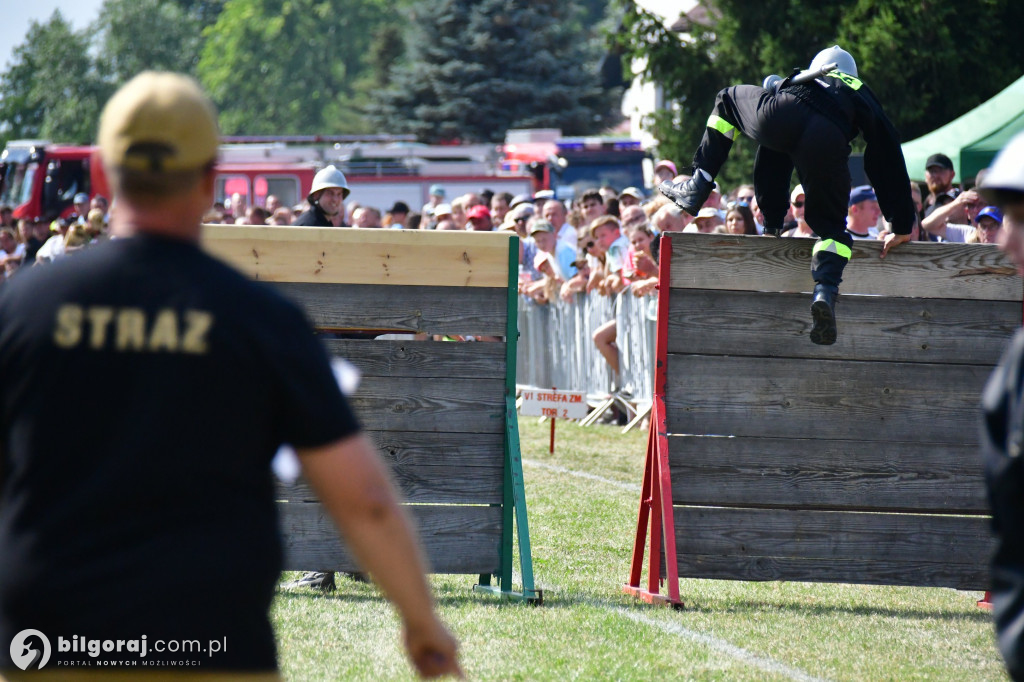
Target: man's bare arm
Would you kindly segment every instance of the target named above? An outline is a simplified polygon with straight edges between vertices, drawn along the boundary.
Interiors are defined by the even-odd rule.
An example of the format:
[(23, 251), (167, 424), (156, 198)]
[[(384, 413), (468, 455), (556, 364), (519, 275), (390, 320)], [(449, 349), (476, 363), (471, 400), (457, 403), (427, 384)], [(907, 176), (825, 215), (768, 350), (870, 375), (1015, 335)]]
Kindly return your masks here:
[(974, 190), (967, 190), (946, 204), (937, 208), (922, 220), (921, 227), (927, 232), (941, 238), (946, 238), (946, 227), (951, 217), (961, 215), (969, 208), (981, 199)]
[(342, 533), (360, 566), (367, 571), (398, 610), (404, 623), (406, 649), (420, 675), (431, 677), (446, 674), (461, 675), (456, 654), (457, 643), (437, 617), (425, 574), (425, 563), (410, 523), (399, 503), (386, 468), (365, 434), (358, 434), (319, 448), (297, 450), (305, 476)]

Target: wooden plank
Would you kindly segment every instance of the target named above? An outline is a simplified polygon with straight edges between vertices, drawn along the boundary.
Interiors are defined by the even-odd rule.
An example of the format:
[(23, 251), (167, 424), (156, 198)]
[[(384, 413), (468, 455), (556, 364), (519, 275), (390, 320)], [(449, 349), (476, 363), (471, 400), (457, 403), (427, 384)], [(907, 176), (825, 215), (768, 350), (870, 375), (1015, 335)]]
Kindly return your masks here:
[(972, 444), (976, 439), (979, 397), (991, 369), (973, 365), (945, 365), (761, 358), (728, 357), (669, 354), (667, 400), (668, 428), (671, 433), (771, 437), (800, 437), (891, 442), (898, 441)]
[(710, 578), (726, 580), (759, 581), (780, 581), (916, 586), (921, 587), (943, 587), (961, 590), (986, 590), (991, 587), (990, 568), (986, 563), (961, 564), (922, 562), (911, 560), (877, 562), (852, 559), (839, 562), (817, 559), (793, 559), (773, 557), (741, 557), (709, 556), (679, 553), (677, 559), (679, 578)]
[(807, 338), (811, 322), (809, 294), (761, 293), (691, 289), (673, 289), (670, 296), (668, 326), (668, 353), (827, 358), (845, 357), (866, 360), (993, 365), (997, 362), (1008, 340), (1021, 324), (1021, 303), (1007, 301), (973, 301), (927, 298), (893, 298), (841, 295), (837, 305), (838, 342), (832, 346), (816, 346)]
[(503, 342), (461, 343), (407, 340), (337, 340), (325, 339), (325, 343), (331, 353), (346, 359), (357, 367), (363, 376), (379, 376), (433, 378), (505, 378), (506, 348)]
[(255, 279), (278, 282), (335, 283), (391, 285), (426, 285), (448, 287), (508, 287), (510, 232), (481, 233), (461, 231), (449, 232), (344, 228), (204, 225), (203, 230), (203, 245), (206, 250), (233, 265)]
[(672, 436), (668, 439), (673, 502), (688, 505), (770, 506), (798, 509), (810, 508), (840, 510), (911, 511), (930, 513), (989, 514), (981, 463), (976, 445), (955, 444), (942, 446), (916, 442), (877, 443), (854, 440), (821, 440), (782, 438), (733, 438), (690, 436)]
[[(881, 241), (855, 241), (851, 262), (844, 272), (841, 293), (883, 296), (1018, 301), (1022, 300), (1022, 285), (1009, 258), (994, 245), (942, 244), (917, 242), (901, 245), (884, 260), (879, 258)], [(809, 292), (814, 287), (810, 275), (810, 257), (815, 240), (741, 236), (670, 233), (672, 251), (671, 287), (746, 291)]]
[[(501, 506), (464, 506), (412, 505), (407, 507), (415, 523), (431, 572), (469, 574), (496, 573), (500, 568)], [(328, 570), (353, 572), (360, 570), (340, 538), (332, 522), (318, 503), (295, 503), (281, 502), (277, 504), (285, 551), (284, 570)]]
[(441, 381), (402, 377), (364, 377), (356, 393), (350, 397), (350, 402), (363, 425), (367, 430), (482, 433), (500, 433), (504, 430), (505, 388), (503, 379), (470, 379), (454, 378)]
[(674, 510), (679, 576), (757, 580), (787, 580), (948, 586), (977, 589), (988, 584), (988, 563), (995, 546), (987, 518), (975, 517), (742, 509), (676, 506)]
[[(395, 432), (371, 431), (367, 433), (389, 465), (395, 481), (405, 501), (416, 503), (477, 504), (502, 504), (502, 495), (504, 451), (502, 434)], [(292, 501), (316, 501), (317, 497), (303, 478), (292, 484), (277, 484), (277, 499)]]
[(425, 286), (393, 286), (385, 287), (370, 285), (335, 284), (281, 283), (276, 286), (285, 295), (303, 307), (314, 326), (320, 329), (374, 329), (413, 333), (506, 336), (507, 285), (500, 288), (469, 288), (456, 291), (450, 288)]

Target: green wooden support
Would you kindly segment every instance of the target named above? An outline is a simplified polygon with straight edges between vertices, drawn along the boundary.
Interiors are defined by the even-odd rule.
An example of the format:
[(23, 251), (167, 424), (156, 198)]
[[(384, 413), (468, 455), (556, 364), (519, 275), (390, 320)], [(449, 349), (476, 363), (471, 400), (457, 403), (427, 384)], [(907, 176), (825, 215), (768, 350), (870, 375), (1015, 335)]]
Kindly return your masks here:
[[(522, 463), (515, 402), (518, 331), (518, 289), (519, 237), (511, 237), (509, 244), (508, 293), (507, 300), (505, 414), (503, 505), (500, 572), (497, 576), (499, 583), (498, 587), (491, 585), (490, 575), (481, 575), (479, 584), (473, 590), (538, 604), (543, 602), (543, 592), (535, 588)], [(512, 579), (514, 538), (513, 522), (518, 533), (518, 543), (522, 591), (513, 590)]]

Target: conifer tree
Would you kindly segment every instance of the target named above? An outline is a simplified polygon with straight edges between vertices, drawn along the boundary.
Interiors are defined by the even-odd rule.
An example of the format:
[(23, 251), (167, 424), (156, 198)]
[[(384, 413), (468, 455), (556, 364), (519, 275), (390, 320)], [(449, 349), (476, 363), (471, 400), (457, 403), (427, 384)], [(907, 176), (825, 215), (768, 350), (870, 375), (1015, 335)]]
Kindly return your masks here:
[(580, 23), (577, 5), (556, 0), (426, 0), (413, 6), (414, 24), (405, 62), (393, 70), (390, 84), (370, 110), (381, 129), (396, 133), (412, 133), (425, 142), (452, 140), (467, 142), (500, 141), (508, 128), (558, 127), (567, 135), (595, 133), (607, 127), (618, 104), (618, 96), (602, 90), (596, 67), (599, 59)]

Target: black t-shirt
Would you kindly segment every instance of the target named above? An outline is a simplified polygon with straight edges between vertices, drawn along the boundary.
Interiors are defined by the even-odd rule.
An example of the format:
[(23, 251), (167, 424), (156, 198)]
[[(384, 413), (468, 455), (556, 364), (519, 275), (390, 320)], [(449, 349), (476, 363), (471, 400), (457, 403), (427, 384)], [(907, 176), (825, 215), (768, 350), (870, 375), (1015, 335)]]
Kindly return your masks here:
[(332, 227), (334, 226), (330, 219), (321, 209), (318, 204), (313, 204), (312, 206), (297, 217), (292, 224), (296, 226), (311, 226)]
[[(0, 669), (11, 666), (10, 639), (27, 627), (43, 632), (53, 645), (53, 660), (91, 660), (88, 654), (61, 652), (56, 638), (149, 639), (225, 640), (224, 652), (200, 657), (202, 669), (267, 670), (276, 668), (274, 640), (267, 613), (282, 564), (270, 463), (280, 443), (315, 448), (359, 431), (358, 423), (334, 381), (326, 354), (300, 311), (267, 286), (252, 281), (188, 243), (148, 235), (108, 242), (49, 266), (19, 273), (0, 291)], [(102, 654), (122, 661), (126, 654)]]

